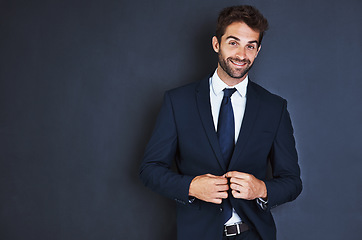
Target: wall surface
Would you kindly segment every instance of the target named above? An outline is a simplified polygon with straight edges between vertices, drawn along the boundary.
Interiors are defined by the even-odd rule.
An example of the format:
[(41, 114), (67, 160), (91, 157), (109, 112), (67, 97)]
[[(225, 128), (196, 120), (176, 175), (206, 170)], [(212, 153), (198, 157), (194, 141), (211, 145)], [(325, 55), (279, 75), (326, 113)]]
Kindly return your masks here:
[(269, 20), (271, 26), (263, 41), (263, 46), (250, 75), (254, 81), (287, 99), (294, 127), (304, 186), (304, 190), (298, 199), (273, 210), (278, 230), (278, 240), (362, 239), (362, 180), (361, 176), (362, 162), (361, 136), (362, 132), (362, 2), (357, 0), (325, 1), (252, 0), (248, 1), (172, 1), (62, 0), (54, 1), (0, 0), (0, 240), (38, 239), (71, 240), (135, 239), (160, 240), (175, 239), (175, 203), (144, 188), (138, 177), (138, 170), (145, 146), (151, 134), (164, 91), (200, 79), (215, 70), (217, 58), (210, 47), (218, 12), (224, 7), (244, 3), (255, 5)]

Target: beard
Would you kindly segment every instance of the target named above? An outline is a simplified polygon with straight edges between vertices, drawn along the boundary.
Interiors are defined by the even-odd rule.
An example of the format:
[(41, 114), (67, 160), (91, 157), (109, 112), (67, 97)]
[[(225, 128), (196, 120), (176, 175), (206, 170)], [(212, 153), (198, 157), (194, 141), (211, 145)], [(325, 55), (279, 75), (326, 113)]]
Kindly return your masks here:
[[(230, 77), (234, 78), (239, 79), (245, 76), (251, 68), (253, 65), (249, 59), (245, 59), (241, 60), (237, 58), (227, 57), (229, 58), (224, 59), (222, 54), (221, 51), (218, 54), (218, 61), (221, 67)], [(245, 67), (243, 68), (239, 68), (235, 69), (232, 62), (237, 63), (246, 63)]]

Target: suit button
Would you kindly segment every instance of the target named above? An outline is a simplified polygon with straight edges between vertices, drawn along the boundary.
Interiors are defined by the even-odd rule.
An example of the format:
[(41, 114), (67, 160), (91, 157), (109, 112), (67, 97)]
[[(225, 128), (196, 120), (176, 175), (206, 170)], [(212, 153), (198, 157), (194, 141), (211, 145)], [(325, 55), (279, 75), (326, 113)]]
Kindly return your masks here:
[(223, 208), (221, 207), (219, 208), (220, 212), (223, 212)]

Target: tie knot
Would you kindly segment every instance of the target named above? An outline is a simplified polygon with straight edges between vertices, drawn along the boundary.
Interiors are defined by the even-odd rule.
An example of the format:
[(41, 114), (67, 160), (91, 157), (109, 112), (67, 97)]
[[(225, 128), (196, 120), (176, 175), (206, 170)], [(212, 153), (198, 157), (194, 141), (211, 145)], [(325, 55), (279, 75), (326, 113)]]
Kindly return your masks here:
[(226, 88), (222, 91), (224, 91), (224, 97), (226, 97), (230, 98), (232, 95), (236, 90), (236, 88)]

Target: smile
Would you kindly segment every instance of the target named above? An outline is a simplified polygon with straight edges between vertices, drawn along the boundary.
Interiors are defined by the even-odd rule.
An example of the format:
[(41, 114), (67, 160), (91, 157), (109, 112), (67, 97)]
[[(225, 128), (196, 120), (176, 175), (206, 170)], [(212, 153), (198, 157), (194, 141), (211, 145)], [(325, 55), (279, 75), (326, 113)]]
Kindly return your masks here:
[(248, 63), (244, 62), (238, 62), (231, 60), (229, 61), (234, 64), (234, 65), (239, 67), (243, 67)]

